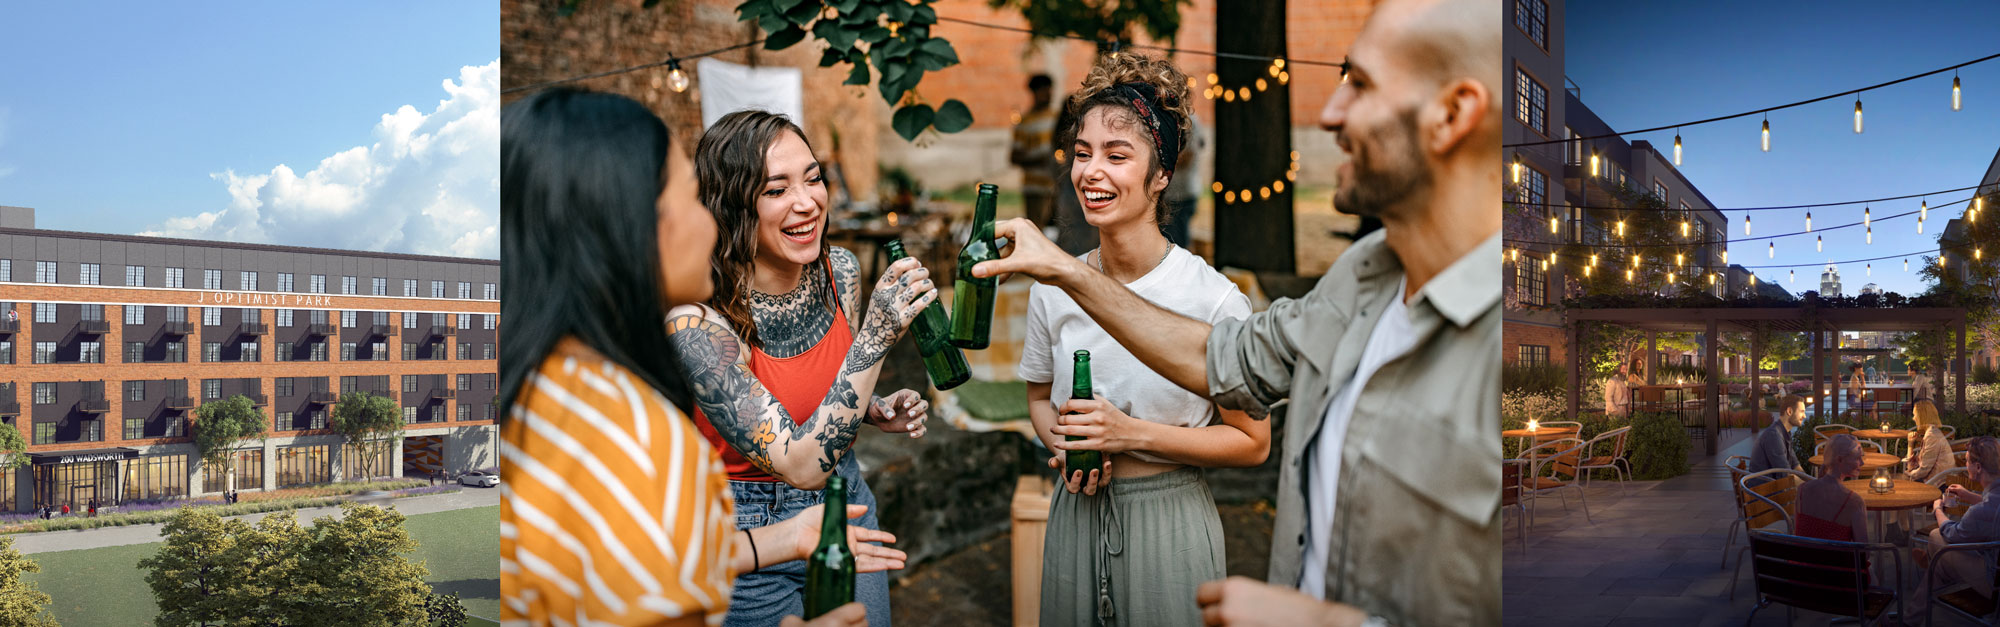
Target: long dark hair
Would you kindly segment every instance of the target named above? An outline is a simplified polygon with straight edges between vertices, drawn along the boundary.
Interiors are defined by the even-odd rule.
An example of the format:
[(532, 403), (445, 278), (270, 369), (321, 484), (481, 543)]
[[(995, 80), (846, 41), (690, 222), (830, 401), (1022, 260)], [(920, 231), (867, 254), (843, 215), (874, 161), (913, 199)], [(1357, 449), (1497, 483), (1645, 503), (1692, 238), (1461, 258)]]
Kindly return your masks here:
[[(768, 174), (767, 153), (784, 132), (794, 133), (811, 149), (803, 131), (785, 115), (759, 110), (742, 110), (723, 116), (703, 134), (696, 151), (696, 166), (701, 200), (716, 216), (719, 235), (712, 254), (713, 293), (707, 304), (720, 312), (747, 345), (761, 349), (763, 345), (751, 313), (750, 298), (759, 220), (756, 204)], [(823, 224), (820, 234), (820, 260), (826, 260), (830, 247)], [(834, 308), (834, 289), (821, 294), (823, 306)]]
[(671, 142), (666, 126), (644, 106), (624, 96), (554, 87), (523, 98), (502, 109), (501, 216), (502, 279), (509, 293), (500, 306), (508, 327), (501, 343), (501, 386), (499, 402), (510, 408), (553, 347), (564, 337), (574, 337), (635, 374), (685, 412), (691, 412), (690, 395), (667, 338), (665, 284), (660, 272), (657, 201), (664, 188), (664, 167)]

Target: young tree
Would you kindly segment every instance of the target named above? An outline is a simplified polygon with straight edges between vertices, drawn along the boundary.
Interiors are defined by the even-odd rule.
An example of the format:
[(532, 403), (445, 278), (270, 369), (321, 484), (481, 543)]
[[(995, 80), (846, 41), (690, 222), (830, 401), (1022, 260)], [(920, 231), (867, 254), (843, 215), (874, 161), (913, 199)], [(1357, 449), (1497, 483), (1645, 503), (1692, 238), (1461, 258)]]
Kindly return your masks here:
[(0, 538), (0, 625), (31, 627), (55, 627), (58, 623), (44, 612), (52, 600), (47, 594), (40, 591), (34, 583), (23, 579), (22, 574), (40, 572), (40, 567), (35, 561), (14, 549), (12, 538)]
[(433, 623), (426, 568), (405, 556), (417, 546), (404, 529), (402, 514), (375, 506), (346, 503), (341, 519), (317, 518), (311, 527), (301, 527), (292, 512), (270, 515), (254, 525), (223, 519), (201, 508), (182, 508), (163, 529), (165, 541), (159, 553), (140, 562), (161, 612), (156, 624), (169, 627), (316, 625), (395, 627)]
[[(145, 578), (160, 610), (155, 624), (164, 627), (187, 627), (219, 625), (276, 625), (280, 620), (265, 601), (270, 598), (274, 582), (267, 576), (274, 566), (284, 563), (285, 547), (260, 529), (240, 520), (223, 519), (206, 508), (180, 508), (162, 528), (163, 543), (159, 552), (137, 563), (148, 572)], [(267, 523), (290, 514), (265, 518)]]
[(238, 443), (251, 439), (262, 439), (267, 431), (268, 417), (243, 395), (234, 395), (228, 398), (205, 403), (196, 409), (193, 430), (193, 440), (205, 473), (220, 469), (231, 474), (228, 484), (231, 490), (234, 486), (233, 467), (229, 457)]
[(27, 440), (21, 436), (19, 431), (10, 426), (6, 428), (0, 428), (0, 469), (15, 469), (27, 465), (30, 461), (26, 454)]
[(348, 444), (362, 454), (360, 468), (362, 477), (373, 477), (389, 470), (373, 467), (396, 443), (395, 437), (400, 434), (405, 424), (398, 404), (393, 399), (364, 392), (351, 392), (344, 395), (335, 407), (331, 427), (344, 436)]
[(425, 601), (431, 590), (424, 581), (429, 571), (421, 564), (410, 561), (405, 555), (418, 546), (404, 528), (404, 516), (395, 510), (349, 502), (342, 505), (343, 515), (338, 521), (330, 517), (318, 518), (296, 546), (296, 568), (289, 572), (289, 587), (281, 602), (293, 624), (322, 624), (361, 627), (397, 627), (428, 622)]

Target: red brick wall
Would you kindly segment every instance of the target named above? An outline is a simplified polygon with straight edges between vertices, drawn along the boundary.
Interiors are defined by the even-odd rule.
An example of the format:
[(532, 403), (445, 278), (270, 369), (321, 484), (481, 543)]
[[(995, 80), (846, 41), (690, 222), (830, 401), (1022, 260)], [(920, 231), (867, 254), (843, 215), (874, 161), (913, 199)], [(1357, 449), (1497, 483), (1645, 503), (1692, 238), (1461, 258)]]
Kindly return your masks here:
[(1561, 329), (1513, 322), (1503, 324), (1503, 338), (1502, 355), (1503, 363), (1514, 364), (1518, 353), (1517, 347), (1523, 344), (1549, 346), (1550, 363), (1566, 363), (1567, 356), (1565, 332)]

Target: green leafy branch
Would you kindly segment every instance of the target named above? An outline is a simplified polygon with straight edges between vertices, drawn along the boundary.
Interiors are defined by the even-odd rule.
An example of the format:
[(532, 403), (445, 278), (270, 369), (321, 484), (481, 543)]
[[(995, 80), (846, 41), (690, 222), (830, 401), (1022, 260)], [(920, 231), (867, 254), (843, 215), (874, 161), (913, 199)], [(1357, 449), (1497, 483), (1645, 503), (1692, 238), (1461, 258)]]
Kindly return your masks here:
[(736, 7), (740, 19), (757, 23), (768, 35), (763, 46), (769, 50), (783, 50), (804, 41), (808, 35), (824, 44), (818, 66), (827, 68), (846, 62), (851, 68), (844, 85), (866, 86), (873, 80), (883, 100), (896, 108), (891, 127), (905, 140), (914, 140), (931, 127), (942, 133), (956, 133), (970, 126), (973, 120), (968, 106), (953, 98), (934, 108), (913, 91), (925, 75), (961, 63), (956, 51), (947, 40), (930, 34), (938, 19), (931, 0), (797, 0), (747, 0)]

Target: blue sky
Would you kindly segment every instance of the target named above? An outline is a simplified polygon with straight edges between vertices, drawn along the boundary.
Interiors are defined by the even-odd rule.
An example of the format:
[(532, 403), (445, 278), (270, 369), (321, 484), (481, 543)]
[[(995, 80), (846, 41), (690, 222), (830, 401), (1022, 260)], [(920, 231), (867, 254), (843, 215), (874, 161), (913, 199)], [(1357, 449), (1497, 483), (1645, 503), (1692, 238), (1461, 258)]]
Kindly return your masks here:
[[(40, 228), (119, 233), (151, 233), (202, 238), (497, 258), (497, 111), (498, 5), (490, 2), (336, 3), (57, 3), (11, 3), (0, 32), (0, 165), (0, 205), (35, 207)], [(375, 234), (341, 234), (328, 222), (378, 224)]]
[[(1569, 2), (1566, 9), (1566, 73), (1582, 90), (1582, 101), (1614, 128), (1645, 128), (1736, 113), (1841, 92), (2000, 53), (2000, 2), (1882, 4), (1853, 2)], [(2000, 59), (1962, 69), (1963, 111), (1949, 110), (1951, 75), (1934, 76), (1862, 94), (1865, 134), (1852, 133), (1852, 97), (1772, 113), (1772, 152), (1759, 150), (1760, 117), (1683, 128), (1684, 173), (1718, 208), (1788, 205), (1895, 196), (1976, 185), (2000, 147)], [(1876, 223), (1872, 246), (1858, 227), (1825, 233), (1825, 252), (1815, 252), (1811, 234), (1776, 240), (1776, 259), (1769, 258), (1765, 241), (1731, 245), (1730, 261), (1745, 265), (1821, 263), (1920, 251), (1936, 255), (1935, 236), (1965, 205), (1938, 212), (1937, 205), (1968, 198), (1969, 192), (1930, 197), (1932, 212), (1920, 236), (1913, 217)], [(1913, 270), (1923, 260), (1913, 253), (1907, 273), (1899, 259), (1873, 262), (1872, 277), (1861, 263), (1840, 265), (1845, 292), (1851, 295), (1867, 282), (1909, 295), (1925, 289)], [(1752, 212), (1753, 237), (1803, 231), (1805, 210)], [(1859, 221), (1863, 207), (1812, 209), (1814, 228)], [(1874, 218), (1917, 209), (1921, 198), (1872, 205)], [(1801, 267), (1791, 292), (1818, 289), (1818, 267)], [(1628, 141), (1645, 139), (1670, 150), (1674, 131), (1626, 137)], [(1743, 238), (1743, 212), (1729, 213), (1731, 238)], [(1754, 269), (1763, 280), (1784, 280), (1786, 269)]]

